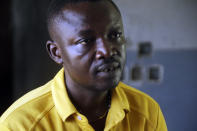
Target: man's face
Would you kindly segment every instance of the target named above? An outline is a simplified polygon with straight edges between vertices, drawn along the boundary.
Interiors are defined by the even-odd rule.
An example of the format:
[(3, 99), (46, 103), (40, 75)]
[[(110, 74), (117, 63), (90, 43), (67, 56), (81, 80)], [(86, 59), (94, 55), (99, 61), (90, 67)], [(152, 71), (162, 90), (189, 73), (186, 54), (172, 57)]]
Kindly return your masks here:
[(65, 7), (62, 12), (62, 16), (56, 18), (52, 26), (52, 30), (51, 34), (55, 42), (60, 53), (63, 64), (65, 71), (65, 76), (67, 87), (70, 84), (76, 86), (80, 86), (87, 89), (97, 91), (103, 91), (111, 88), (116, 86), (120, 80), (124, 65), (125, 61), (125, 41), (123, 27), (121, 17), (119, 13), (111, 3), (106, 1), (102, 1), (98, 2), (83, 2)]

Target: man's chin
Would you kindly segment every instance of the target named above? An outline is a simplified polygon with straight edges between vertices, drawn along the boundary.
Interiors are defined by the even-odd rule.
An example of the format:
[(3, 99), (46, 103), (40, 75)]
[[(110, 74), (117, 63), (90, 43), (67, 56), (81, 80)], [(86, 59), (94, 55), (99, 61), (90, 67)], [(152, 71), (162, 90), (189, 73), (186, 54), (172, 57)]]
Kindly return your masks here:
[(109, 90), (116, 88), (116, 87), (118, 84), (120, 80), (114, 80), (116, 81), (111, 80), (113, 81), (102, 82), (98, 83), (96, 87), (97, 92), (98, 91), (102, 91), (100, 92), (104, 91)]

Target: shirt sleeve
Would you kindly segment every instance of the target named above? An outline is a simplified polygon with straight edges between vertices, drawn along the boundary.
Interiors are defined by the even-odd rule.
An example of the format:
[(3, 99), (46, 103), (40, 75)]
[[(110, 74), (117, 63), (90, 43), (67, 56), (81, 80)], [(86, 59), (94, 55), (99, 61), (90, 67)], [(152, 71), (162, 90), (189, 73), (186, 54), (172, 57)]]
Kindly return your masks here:
[(0, 124), (0, 131), (12, 131), (10, 130), (5, 126), (2, 124)]
[(168, 131), (166, 123), (162, 112), (160, 108), (160, 106), (158, 110), (158, 115), (157, 126), (155, 131)]

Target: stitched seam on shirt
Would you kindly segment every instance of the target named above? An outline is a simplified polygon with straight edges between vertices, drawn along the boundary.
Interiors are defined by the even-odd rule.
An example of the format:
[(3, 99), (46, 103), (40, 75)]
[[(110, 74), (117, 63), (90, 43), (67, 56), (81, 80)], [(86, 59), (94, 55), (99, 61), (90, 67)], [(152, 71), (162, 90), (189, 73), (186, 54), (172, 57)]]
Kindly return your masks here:
[(51, 107), (47, 110), (46, 110), (39, 115), (36, 119), (36, 121), (35, 121), (30, 129), (30, 131), (33, 130), (33, 129), (38, 123), (39, 122), (53, 109), (55, 105), (53, 103), (52, 107)]
[[(8, 119), (11, 115), (13, 113), (21, 108), (23, 108), (21, 107), (39, 98), (49, 94), (52, 92), (50, 91), (45, 92), (47, 93), (42, 94), (39, 96), (37, 96), (33, 98), (28, 101), (26, 101), (26, 102), (21, 104), (21, 105), (16, 107), (16, 108), (12, 110), (7, 114), (6, 113), (6, 117), (1, 121), (4, 121)], [(27, 94), (18, 99), (17, 101), (21, 99), (22, 102), (24, 98), (28, 93)], [(14, 108), (15, 106), (12, 107), (12, 105), (9, 107)], [(31, 92), (30, 90), (29, 94)], [(13, 102), (13, 104), (14, 104), (14, 103)], [(9, 109), (9, 108), (8, 107), (8, 109)], [(2, 117), (2, 116), (1, 115), (1, 117)]]
[(38, 98), (34, 98), (29, 101), (27, 101), (27, 102), (22, 104), (22, 105), (18, 107), (8, 114), (4, 120), (2, 121), (6, 121), (8, 118), (9, 120), (9, 117), (13, 115), (11, 114), (19, 110), (25, 105), (39, 98), (49, 94), (50, 93), (52, 92), (47, 92), (47, 93), (37, 97)]

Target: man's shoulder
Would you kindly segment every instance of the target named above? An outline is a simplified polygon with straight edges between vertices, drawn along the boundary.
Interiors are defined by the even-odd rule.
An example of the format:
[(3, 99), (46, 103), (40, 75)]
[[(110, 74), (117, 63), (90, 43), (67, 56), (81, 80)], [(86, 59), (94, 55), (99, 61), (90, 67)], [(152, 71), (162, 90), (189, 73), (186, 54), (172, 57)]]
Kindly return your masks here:
[(47, 84), (41, 87), (35, 89), (29, 92), (20, 98), (9, 107), (3, 114), (0, 119), (0, 123), (4, 123), (5, 125), (9, 125), (9, 123), (12, 123), (13, 125), (19, 123), (23, 123), (23, 122), (31, 124), (39, 117), (41, 117), (40, 115), (44, 114), (44, 112), (46, 112), (52, 108), (53, 108), (54, 104), (52, 101), (52, 96), (50, 87), (50, 83), (47, 83)]
[(125, 84), (121, 82), (120, 82), (119, 86), (120, 90), (122, 90), (126, 96), (127, 99), (130, 107), (130, 110), (136, 114), (140, 115), (151, 121), (156, 121), (152, 119), (157, 119), (155, 118), (158, 114), (158, 112), (160, 109), (159, 105), (152, 97), (145, 93), (137, 89)]
[(157, 103), (152, 97), (145, 93), (137, 89), (122, 82), (120, 82), (119, 86), (124, 92), (127, 96), (127, 97), (131, 99), (128, 100), (134, 100), (131, 102), (135, 101), (139, 101), (140, 103), (141, 104), (142, 104), (141, 102), (144, 101), (145, 103), (145, 101), (151, 104), (155, 104), (158, 105)]

